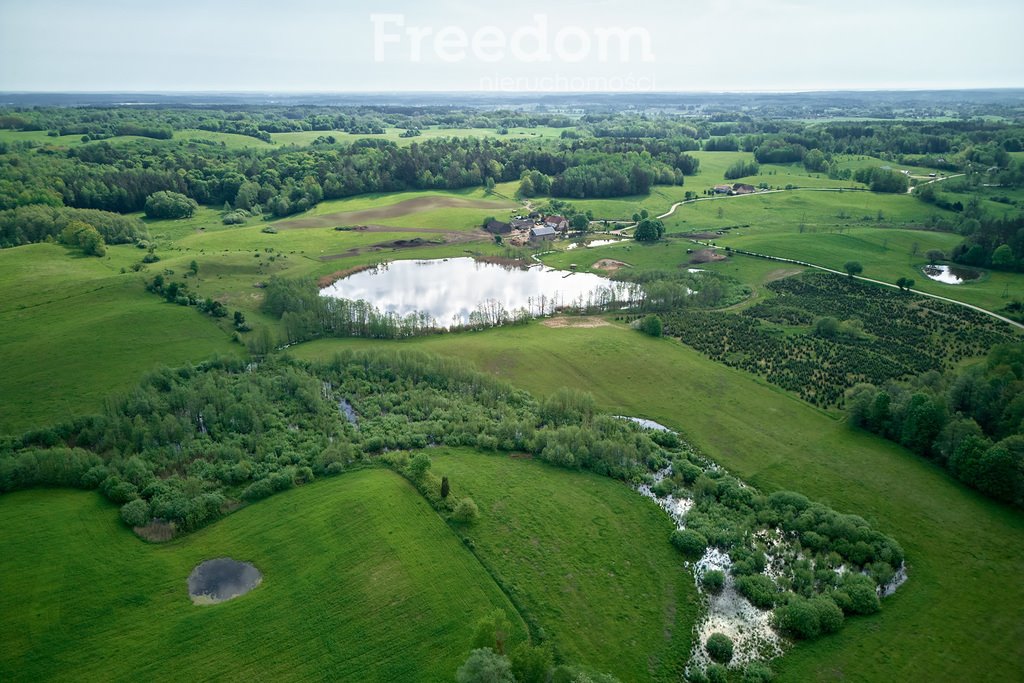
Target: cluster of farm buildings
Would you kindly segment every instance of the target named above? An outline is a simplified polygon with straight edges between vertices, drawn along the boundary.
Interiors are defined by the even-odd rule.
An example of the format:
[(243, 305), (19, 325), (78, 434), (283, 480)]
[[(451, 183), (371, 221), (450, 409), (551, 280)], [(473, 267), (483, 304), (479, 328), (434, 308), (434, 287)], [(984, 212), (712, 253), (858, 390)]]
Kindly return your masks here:
[(532, 213), (528, 216), (515, 216), (509, 222), (494, 220), (488, 221), (484, 228), (488, 232), (495, 235), (507, 236), (507, 241), (514, 246), (521, 246), (531, 242), (548, 241), (564, 235), (569, 231), (569, 222), (565, 217), (557, 215), (542, 216), (538, 213)]

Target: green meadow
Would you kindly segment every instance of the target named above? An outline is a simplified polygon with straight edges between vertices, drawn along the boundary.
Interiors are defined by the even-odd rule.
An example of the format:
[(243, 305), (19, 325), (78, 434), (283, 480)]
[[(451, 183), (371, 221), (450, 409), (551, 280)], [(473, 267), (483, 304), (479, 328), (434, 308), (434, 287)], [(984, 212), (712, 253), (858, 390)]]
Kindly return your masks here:
[[(972, 680), (1006, 682), (1020, 673), (1020, 643), (1024, 633), (1019, 607), (1024, 601), (1024, 558), (1017, 550), (1024, 542), (1024, 517), (957, 484), (943, 471), (891, 443), (849, 429), (842, 421), (744, 373), (711, 362), (674, 340), (649, 338), (618, 324), (594, 328), (549, 328), (536, 322), (528, 326), (417, 339), (393, 344), (458, 357), (541, 396), (565, 385), (592, 391), (602, 409), (654, 419), (677, 429), (715, 461), (764, 490), (794, 489), (846, 512), (862, 515), (880, 530), (897, 538), (906, 551), (910, 579), (874, 616), (852, 620), (840, 634), (797, 646), (776, 664), (782, 681)], [(293, 347), (292, 354), (308, 358), (329, 356), (338, 348), (381, 344), (362, 340), (324, 340)]]
[[(5, 681), (58, 680), (78, 681), (181, 680), (275, 680), (449, 681), (471, 646), (476, 620), (496, 606), (505, 609), (513, 623), (513, 639), (525, 639), (525, 626), (504, 594), (477, 561), (413, 487), (391, 471), (374, 469), (350, 473), (297, 489), (239, 511), (216, 524), (183, 538), (161, 545), (145, 544), (120, 523), (116, 508), (94, 492), (28, 491), (0, 497), (0, 570), (3, 574), (0, 676)], [(226, 556), (253, 563), (263, 574), (262, 584), (245, 596), (217, 605), (193, 606), (185, 582), (193, 567), (204, 560)]]
[(624, 681), (673, 680), (679, 664), (687, 659), (691, 645), (691, 627), (696, 615), (697, 599), (692, 579), (682, 568), (681, 556), (666, 541), (673, 526), (661, 509), (621, 483), (591, 473), (566, 471), (537, 461), (451, 450), (433, 456), (435, 474), (448, 476), (456, 493), (472, 497), (484, 510), (479, 522), (465, 530), (481, 559), (499, 575), (531, 616), (537, 620), (560, 652), (571, 661), (584, 662), (594, 670), (611, 672)]
[(200, 361), (214, 353), (240, 354), (243, 348), (230, 342), (230, 333), (191, 309), (166, 304), (159, 298), (144, 292), (141, 276), (130, 271), (122, 275), (119, 270), (138, 260), (144, 252), (129, 246), (109, 247), (107, 258), (84, 257), (60, 245), (39, 244), (0, 250), (0, 346), (4, 353), (4, 370), (0, 375), (0, 432), (11, 433), (70, 416), (99, 410), (106, 394), (135, 385), (141, 373), (158, 364), (176, 365)]

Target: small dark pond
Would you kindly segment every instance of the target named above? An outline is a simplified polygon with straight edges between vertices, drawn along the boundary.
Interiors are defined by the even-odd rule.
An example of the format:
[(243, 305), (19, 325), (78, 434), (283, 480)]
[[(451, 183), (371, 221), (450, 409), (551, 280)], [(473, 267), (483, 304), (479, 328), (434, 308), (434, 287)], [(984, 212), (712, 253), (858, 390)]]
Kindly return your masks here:
[(245, 594), (260, 584), (263, 576), (258, 569), (250, 563), (237, 561), (229, 558), (218, 558), (204, 562), (195, 567), (188, 579), (189, 594), (194, 604), (212, 604), (226, 601)]
[(942, 265), (927, 265), (923, 267), (924, 274), (930, 279), (947, 284), (961, 284), (966, 281), (975, 280), (980, 277), (981, 272), (973, 269), (956, 266)]

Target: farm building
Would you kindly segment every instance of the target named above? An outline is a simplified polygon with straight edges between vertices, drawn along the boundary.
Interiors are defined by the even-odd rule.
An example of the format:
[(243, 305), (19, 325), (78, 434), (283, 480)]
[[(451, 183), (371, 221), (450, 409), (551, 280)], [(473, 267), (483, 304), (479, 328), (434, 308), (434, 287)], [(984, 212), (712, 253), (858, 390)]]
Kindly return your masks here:
[(752, 185), (741, 183), (737, 183), (732, 186), (732, 194), (748, 194), (756, 192), (756, 188)]
[(713, 191), (716, 194), (728, 194), (732, 193), (732, 186), (727, 184), (722, 184), (714, 186)]
[(564, 217), (556, 215), (545, 216), (543, 220), (544, 225), (559, 231), (564, 231), (568, 230), (569, 225), (568, 221)]
[(484, 228), (484, 230), (492, 234), (507, 234), (512, 230), (512, 226), (506, 222), (494, 220), (488, 221)]
[(531, 240), (554, 240), (558, 233), (554, 228), (545, 225), (532, 228), (530, 232), (530, 236)]
[(511, 222), (511, 229), (516, 230), (524, 230), (532, 228), (534, 225), (534, 221), (527, 219), (513, 219)]

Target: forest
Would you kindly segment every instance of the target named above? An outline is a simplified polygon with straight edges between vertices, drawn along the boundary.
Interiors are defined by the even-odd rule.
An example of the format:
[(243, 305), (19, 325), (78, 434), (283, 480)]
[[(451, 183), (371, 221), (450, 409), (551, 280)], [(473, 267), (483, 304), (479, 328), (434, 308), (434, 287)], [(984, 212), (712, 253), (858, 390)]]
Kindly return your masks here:
[(932, 371), (901, 381), (858, 384), (847, 391), (848, 419), (852, 425), (879, 434), (941, 465), (963, 482), (996, 499), (1018, 506), (1024, 506), (1024, 357), (1024, 344), (1019, 343), (994, 346), (982, 363), (944, 372)]

